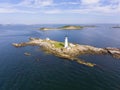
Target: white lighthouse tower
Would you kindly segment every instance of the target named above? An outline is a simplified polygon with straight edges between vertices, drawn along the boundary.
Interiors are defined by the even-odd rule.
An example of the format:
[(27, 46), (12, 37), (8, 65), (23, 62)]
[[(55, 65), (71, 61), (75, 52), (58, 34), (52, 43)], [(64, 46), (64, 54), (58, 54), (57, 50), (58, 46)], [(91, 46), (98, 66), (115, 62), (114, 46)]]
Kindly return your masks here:
[(68, 38), (69, 37), (65, 36), (64, 48), (68, 48)]

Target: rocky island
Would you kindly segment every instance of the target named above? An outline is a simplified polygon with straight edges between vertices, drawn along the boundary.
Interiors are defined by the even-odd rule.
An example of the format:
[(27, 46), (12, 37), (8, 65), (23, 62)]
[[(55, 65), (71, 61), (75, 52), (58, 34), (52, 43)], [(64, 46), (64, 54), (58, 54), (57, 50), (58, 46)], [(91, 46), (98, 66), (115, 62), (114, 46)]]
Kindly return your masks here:
[(120, 26), (113, 26), (115, 27), (111, 27), (114, 28), (120, 28)]
[(30, 38), (28, 42), (18, 43), (19, 44), (15, 43), (11, 44), (16, 47), (32, 46), (37, 46), (41, 47), (43, 51), (47, 52), (61, 58), (64, 58), (70, 60), (78, 62), (76, 63), (84, 64), (84, 65), (92, 67), (96, 65), (96, 64), (88, 62), (85, 61), (78, 58), (77, 57), (81, 55), (88, 54), (93, 54), (91, 55), (97, 54), (101, 55), (101, 54), (105, 55), (107, 54), (111, 55), (115, 58), (116, 58), (120, 59), (120, 49), (116, 48), (109, 48), (111, 47), (103, 48), (99, 48), (87, 45), (81, 45), (77, 44), (69, 43), (69, 47), (67, 48), (64, 47), (64, 43), (63, 42), (59, 42), (57, 41), (44, 39), (36, 38)]
[(71, 25), (68, 25), (64, 26), (56, 28), (49, 28), (45, 27), (39, 29), (41, 30), (79, 30), (83, 28), (83, 26), (79, 26)]

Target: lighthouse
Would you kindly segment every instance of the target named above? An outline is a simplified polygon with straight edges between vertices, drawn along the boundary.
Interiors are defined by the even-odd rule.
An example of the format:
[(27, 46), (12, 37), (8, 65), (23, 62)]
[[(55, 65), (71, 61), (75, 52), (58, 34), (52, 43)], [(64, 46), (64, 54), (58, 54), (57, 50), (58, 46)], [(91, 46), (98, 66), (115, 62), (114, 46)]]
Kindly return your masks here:
[(68, 48), (68, 38), (69, 37), (65, 36), (64, 48)]

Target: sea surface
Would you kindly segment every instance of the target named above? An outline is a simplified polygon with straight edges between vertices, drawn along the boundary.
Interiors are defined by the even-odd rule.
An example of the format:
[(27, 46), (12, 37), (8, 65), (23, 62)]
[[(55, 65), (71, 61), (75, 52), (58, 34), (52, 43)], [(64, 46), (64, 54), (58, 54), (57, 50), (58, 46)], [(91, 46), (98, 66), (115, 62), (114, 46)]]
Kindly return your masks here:
[[(29, 46), (20, 48), (16, 48), (12, 46), (12, 43), (17, 43), (29, 41), (29, 38), (32, 37), (43, 38), (44, 40), (47, 36), (48, 37), (53, 40), (62, 41), (63, 43), (65, 35), (68, 35), (69, 41), (69, 42), (74, 43), (89, 45), (105, 48), (103, 47), (115, 47), (120, 48), (120, 28), (112, 28), (116, 24), (98, 24), (94, 25), (97, 27), (88, 27), (84, 28), (81, 30), (60, 30), (44, 31), (40, 31), (39, 28), (42, 27), (59, 27), (64, 25), (65, 24), (53, 25), (47, 25), (43, 24), (45, 25), (0, 25), (0, 90), (120, 90), (120, 60), (108, 55), (87, 55), (79, 56), (79, 58), (83, 59), (83, 60), (97, 64), (98, 65), (92, 68), (91, 68), (66, 59), (62, 59), (50, 54), (48, 54), (42, 51), (39, 47), (35, 46)], [(24, 53), (27, 52), (31, 53), (31, 56), (25, 56)]]

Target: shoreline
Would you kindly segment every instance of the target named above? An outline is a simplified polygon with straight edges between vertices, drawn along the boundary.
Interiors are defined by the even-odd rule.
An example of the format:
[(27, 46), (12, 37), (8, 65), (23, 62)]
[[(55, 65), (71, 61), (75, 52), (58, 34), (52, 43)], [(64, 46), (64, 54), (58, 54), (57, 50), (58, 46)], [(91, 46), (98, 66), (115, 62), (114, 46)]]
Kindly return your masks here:
[(87, 45), (83, 45), (77, 44), (69, 43), (69, 48), (64, 48), (64, 44), (65, 43), (56, 41), (52, 40), (49, 40), (37, 38), (30, 38), (28, 42), (16, 43), (11, 44), (16, 47), (32, 46), (38, 46), (42, 48), (43, 50), (44, 51), (49, 52), (49, 53), (54, 55), (60, 58), (63, 58), (74, 61), (81, 64), (91, 67), (94, 67), (96, 64), (88, 62), (85, 61), (78, 58), (77, 57), (81, 55), (89, 54), (96, 55), (96, 54), (99, 55), (110, 55), (114, 57), (115, 58), (116, 58), (120, 59), (120, 49), (116, 48), (109, 48), (111, 47), (103, 48), (99, 48)]

